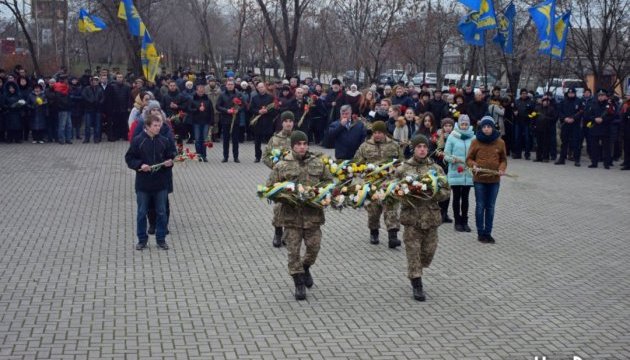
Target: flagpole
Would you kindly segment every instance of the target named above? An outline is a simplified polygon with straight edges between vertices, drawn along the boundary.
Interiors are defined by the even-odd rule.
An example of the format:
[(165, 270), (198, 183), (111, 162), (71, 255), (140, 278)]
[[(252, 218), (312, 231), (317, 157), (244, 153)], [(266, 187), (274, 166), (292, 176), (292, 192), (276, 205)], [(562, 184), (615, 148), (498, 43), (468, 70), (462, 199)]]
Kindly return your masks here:
[(486, 34), (484, 31), (484, 40), (483, 53), (483, 57), (484, 67), (483, 65), (484, 71), (484, 86), (486, 90), (488, 90), (487, 77), (487, 66), (486, 47)]
[(84, 38), (86, 51), (88, 63), (88, 68), (92, 71), (91, 59), (90, 58), (89, 47), (87, 38), (87, 34)]
[(551, 73), (552, 63), (552, 59), (551, 55), (549, 55), (548, 70), (548, 77), (547, 75), (548, 80), (546, 92), (547, 92), (551, 89), (550, 88), (552, 74)]

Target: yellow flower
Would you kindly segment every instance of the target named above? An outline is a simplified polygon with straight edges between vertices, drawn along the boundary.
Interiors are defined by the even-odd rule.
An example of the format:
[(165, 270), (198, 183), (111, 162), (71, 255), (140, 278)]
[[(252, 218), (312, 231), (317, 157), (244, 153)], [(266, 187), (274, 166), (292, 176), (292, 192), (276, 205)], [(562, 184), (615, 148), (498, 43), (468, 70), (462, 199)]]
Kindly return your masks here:
[(338, 179), (341, 180), (345, 180), (346, 178), (346, 176), (345, 175), (341, 173), (341, 174), (338, 175)]
[(586, 126), (588, 127), (586, 128), (592, 128), (594, 125), (592, 121), (589, 121)]

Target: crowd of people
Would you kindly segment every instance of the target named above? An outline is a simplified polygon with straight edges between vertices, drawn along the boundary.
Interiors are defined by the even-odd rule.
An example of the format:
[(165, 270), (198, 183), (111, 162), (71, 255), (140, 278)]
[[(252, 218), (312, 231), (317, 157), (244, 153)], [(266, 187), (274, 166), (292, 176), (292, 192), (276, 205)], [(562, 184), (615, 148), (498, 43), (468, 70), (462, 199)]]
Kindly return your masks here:
[[(266, 82), (251, 72), (241, 77), (226, 69), (219, 74), (214, 71), (197, 73), (182, 70), (156, 78), (156, 83), (147, 82), (141, 77), (100, 68), (95, 74), (88, 70), (80, 77), (72, 77), (63, 68), (53, 76), (45, 78), (30, 78), (23, 67), (19, 66), (10, 72), (0, 69), (0, 142), (24, 142), (69, 144), (76, 140), (99, 143), (104, 132), (108, 141), (128, 139), (129, 127), (142, 116), (142, 110), (150, 100), (158, 101), (173, 129), (176, 140), (194, 143), (203, 161), (206, 157), (203, 144), (208, 140), (223, 142), (223, 161), (228, 161), (230, 150), (234, 161), (239, 162), (239, 143), (254, 140), (255, 146), (254, 161), (259, 162), (262, 156), (261, 148), (281, 126), (280, 114), (284, 111), (291, 111), (296, 119), (296, 128), (306, 133), (310, 142), (334, 148), (338, 159), (351, 159), (376, 120), (384, 120), (389, 136), (404, 147), (414, 134), (423, 133), (436, 145), (444, 118), (457, 123), (461, 115), (468, 115), (473, 130), (484, 115), (492, 116), (512, 158), (523, 158), (541, 162), (555, 161), (559, 166), (569, 160), (579, 167), (584, 143), (593, 168), (600, 163), (607, 169), (623, 157), (622, 170), (630, 169), (626, 154), (630, 145), (630, 97), (623, 101), (605, 89), (598, 89), (594, 96), (588, 88), (581, 99), (577, 97), (575, 89), (568, 89), (564, 99), (558, 101), (550, 92), (539, 98), (526, 89), (521, 89), (518, 97), (502, 93), (498, 86), (489, 91), (483, 87), (475, 90), (469, 85), (459, 89), (452, 85), (445, 93), (440, 89), (429, 90), (428, 85), (400, 84), (393, 86), (371, 86), (361, 91), (353, 84), (344, 85), (336, 78), (327, 86), (312, 78), (282, 80)], [(359, 122), (363, 124), (346, 133), (340, 132), (341, 109), (349, 113), (348, 122)], [(411, 149), (405, 149), (405, 155), (410, 157)]]

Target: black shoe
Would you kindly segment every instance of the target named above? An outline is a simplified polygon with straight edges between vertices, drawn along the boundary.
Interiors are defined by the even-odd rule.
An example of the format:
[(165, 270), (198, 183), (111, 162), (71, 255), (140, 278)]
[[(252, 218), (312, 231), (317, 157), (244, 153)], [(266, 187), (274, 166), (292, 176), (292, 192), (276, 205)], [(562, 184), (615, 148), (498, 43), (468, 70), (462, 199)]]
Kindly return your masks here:
[(495, 244), (494, 243), (496, 242), (494, 238), (490, 235), (486, 235), (486, 239), (487, 243)]
[(81, 142), (84, 144), (91, 142), (87, 139), (86, 139)]
[(565, 165), (565, 160), (561, 159), (558, 160), (553, 164), (558, 165)]
[(275, 229), (275, 233), (274, 238), (272, 242), (273, 247), (278, 248), (282, 246), (282, 242), (283, 228), (281, 227), (276, 227)]
[(306, 298), (306, 291), (305, 287), (303, 274), (296, 274), (292, 276), (294, 280), (295, 288), (295, 299), (299, 301), (307, 299)]
[(257, 163), (259, 163), (261, 160), (258, 158), (256, 158), (254, 162)]
[[(540, 159), (534, 159), (533, 162), (542, 162), (542, 160)], [(528, 158), (527, 160), (529, 160)]]
[(223, 163), (227, 163), (228, 161), (227, 157), (226, 159), (225, 157), (221, 162)]
[(67, 139), (66, 144), (73, 144), (72, 141), (68, 140)]
[(240, 163), (240, 160), (237, 158), (235, 158), (234, 161), (236, 163)]
[(461, 224), (456, 222), (454, 226), (454, 230), (457, 232), (463, 232), (465, 231), (463, 225)]
[(545, 163), (549, 163), (549, 159), (543, 159), (542, 162)]
[(580, 162), (575, 162), (574, 165), (576, 167), (581, 167), (581, 166)]
[(155, 235), (156, 232), (156, 228), (152, 225), (150, 225), (147, 232), (150, 235)]
[(483, 235), (478, 235), (478, 241), (483, 243), (487, 243), (488, 241), (488, 240), (487, 236)]
[(446, 215), (446, 216), (443, 217), (442, 223), (453, 223), (453, 220)]
[(186, 143), (189, 144), (193, 144), (194, 142), (195, 141), (191, 138), (189, 138)]
[(401, 246), (401, 242), (398, 238), (397, 236), (398, 230), (389, 230), (388, 233), (388, 247), (391, 249), (393, 249), (399, 246)]
[(137, 243), (135, 247), (135, 249), (140, 251), (144, 250), (147, 246), (147, 243)]
[(589, 168), (596, 168), (599, 166), (596, 164), (592, 164), (587, 167)]
[(168, 250), (169, 248), (168, 244), (164, 241), (160, 242), (157, 242), (157, 246), (161, 249), (164, 250)]
[(465, 232), (470, 232), (472, 231), (470, 227), (468, 226), (467, 222), (464, 222), (462, 225)]
[(415, 278), (411, 280), (411, 282), (413, 289), (413, 296), (415, 300), (422, 302), (426, 301), (426, 297), (423, 291), (422, 279), (420, 278)]
[(379, 243), (379, 230), (377, 229), (375, 230), (370, 230), (370, 243), (374, 245), (380, 244)]
[(525, 156), (525, 160), (530, 160), (530, 156)]
[(610, 165), (604, 165), (604, 169), (608, 170), (609, 168), (610, 170)]
[(521, 159), (521, 156), (519, 155), (512, 155), (512, 159)]
[(626, 165), (624, 166), (619, 170), (630, 170), (630, 165)]
[(303, 278), (305, 287), (310, 289), (313, 285), (313, 280), (312, 276), (310, 272), (310, 266), (304, 265), (303, 264), (304, 273)]

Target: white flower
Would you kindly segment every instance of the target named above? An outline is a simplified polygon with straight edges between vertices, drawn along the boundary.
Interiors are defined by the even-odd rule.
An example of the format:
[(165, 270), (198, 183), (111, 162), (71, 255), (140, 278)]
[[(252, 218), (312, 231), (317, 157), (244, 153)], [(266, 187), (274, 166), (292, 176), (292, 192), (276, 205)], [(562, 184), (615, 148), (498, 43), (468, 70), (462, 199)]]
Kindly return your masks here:
[(422, 184), (422, 188), (421, 186), (422, 191), (427, 191), (427, 185), (426, 184)]
[(420, 186), (420, 182), (418, 181), (413, 181), (412, 186), (416, 187), (419, 186)]
[(404, 179), (408, 182), (412, 182), (413, 181), (413, 177), (412, 176), (408, 176)]
[(287, 184), (286, 188), (287, 190), (294, 191), (295, 189), (295, 185), (294, 183), (291, 183)]
[(366, 170), (373, 170), (377, 167), (373, 164), (368, 164), (366, 168), (368, 169)]

